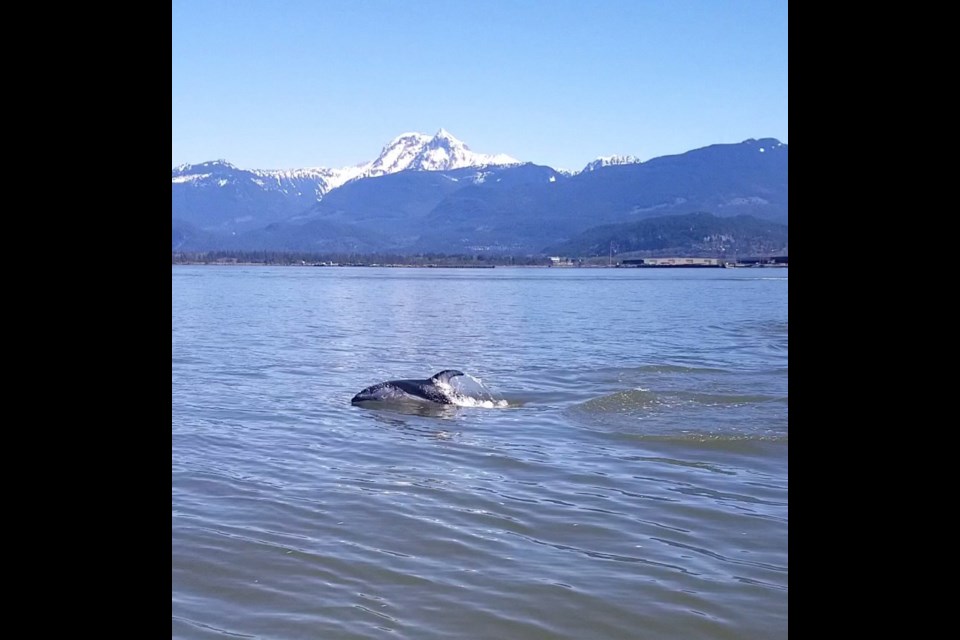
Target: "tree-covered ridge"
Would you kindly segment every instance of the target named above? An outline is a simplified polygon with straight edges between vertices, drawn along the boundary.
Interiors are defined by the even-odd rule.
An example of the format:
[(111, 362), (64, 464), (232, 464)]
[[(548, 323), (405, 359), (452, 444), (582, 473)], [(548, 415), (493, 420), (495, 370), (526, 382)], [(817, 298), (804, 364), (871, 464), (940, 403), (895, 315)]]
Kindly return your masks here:
[(618, 255), (633, 253), (649, 255), (715, 256), (758, 255), (788, 252), (788, 225), (760, 220), (751, 216), (719, 217), (709, 213), (698, 212), (689, 214), (657, 217), (635, 222), (604, 225), (591, 228), (566, 242), (546, 247), (545, 252), (552, 255), (583, 257), (607, 255), (612, 252)]
[(547, 266), (551, 263), (546, 257), (538, 255), (522, 256), (498, 256), (432, 253), (403, 254), (379, 252), (374, 253), (278, 251), (270, 250), (216, 250), (197, 252), (172, 251), (172, 264), (223, 264), (336, 266), (405, 266), (468, 267), (509, 266)]
[(216, 168), (204, 167), (200, 174), (174, 175), (172, 186), (173, 251), (257, 250), (296, 251), (319, 253), (399, 253), (439, 252), (457, 254), (528, 255), (569, 240), (598, 225), (633, 223), (658, 217), (705, 211), (723, 217), (745, 215), (782, 224), (788, 223), (788, 147), (773, 139), (763, 139), (734, 144), (721, 144), (635, 164), (609, 166), (571, 176), (548, 167), (530, 164), (440, 171), (406, 171), (352, 181), (325, 192), (319, 202), (316, 190), (303, 185), (281, 185), (261, 175), (218, 164)]

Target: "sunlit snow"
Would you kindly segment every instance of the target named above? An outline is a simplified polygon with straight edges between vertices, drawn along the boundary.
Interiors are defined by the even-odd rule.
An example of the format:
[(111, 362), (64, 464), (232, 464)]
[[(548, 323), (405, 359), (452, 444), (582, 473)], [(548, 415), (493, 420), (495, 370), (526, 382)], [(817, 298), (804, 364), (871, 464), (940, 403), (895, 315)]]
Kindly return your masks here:
[[(309, 182), (310, 192), (315, 192), (318, 200), (330, 191), (359, 178), (374, 177), (401, 172), (406, 170), (441, 171), (471, 167), (511, 166), (522, 163), (507, 154), (486, 154), (474, 152), (464, 143), (442, 128), (433, 136), (417, 132), (406, 132), (396, 137), (383, 147), (380, 154), (375, 160), (352, 166), (332, 169), (321, 167), (281, 170), (256, 170), (248, 171), (258, 177), (251, 180), (265, 189), (274, 189), (286, 193), (302, 193), (303, 182)], [(210, 173), (178, 175), (171, 179), (174, 184), (199, 183), (211, 177)], [(181, 173), (194, 168), (183, 164), (176, 172)], [(479, 174), (475, 181), (482, 182), (486, 174)], [(237, 170), (224, 161), (217, 161), (222, 165)], [(226, 179), (220, 178), (217, 184), (226, 185)], [(211, 165), (207, 163), (196, 168)]]

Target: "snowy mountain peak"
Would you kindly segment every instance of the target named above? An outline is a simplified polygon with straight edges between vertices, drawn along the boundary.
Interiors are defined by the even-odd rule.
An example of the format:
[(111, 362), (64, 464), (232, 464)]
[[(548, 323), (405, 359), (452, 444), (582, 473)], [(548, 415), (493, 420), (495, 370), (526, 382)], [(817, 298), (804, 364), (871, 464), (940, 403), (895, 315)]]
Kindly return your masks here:
[(387, 150), (398, 145), (417, 145), (422, 144), (430, 140), (430, 136), (417, 132), (405, 132), (396, 137), (383, 147), (381, 154), (382, 155), (387, 152)]
[(435, 148), (444, 146), (449, 147), (456, 147), (467, 148), (465, 143), (453, 136), (443, 129), (440, 129), (427, 143), (427, 145)]
[(407, 170), (432, 171), (442, 171), (465, 167), (521, 164), (518, 160), (504, 154), (491, 155), (472, 152), (467, 145), (441, 127), (434, 136), (413, 132), (402, 134), (385, 147), (378, 158), (364, 167), (357, 176), (349, 178), (364, 177), (372, 177)]
[(453, 136), (447, 131), (441, 127), (433, 137), (434, 140), (447, 140), (453, 143), (466, 146), (462, 142)]
[(609, 166), (633, 164), (639, 164), (643, 161), (636, 157), (631, 155), (612, 155), (610, 156), (602, 156), (587, 164), (581, 172), (585, 172), (594, 171), (603, 167)]
[[(441, 127), (434, 136), (417, 132), (405, 132), (396, 137), (383, 147), (379, 156), (374, 160), (356, 165), (337, 169), (316, 168), (284, 170), (255, 170), (247, 172), (256, 183), (274, 189), (299, 193), (315, 192), (319, 201), (326, 193), (353, 180), (396, 173), (407, 170), (430, 171), (443, 171), (467, 167), (505, 166), (521, 164), (521, 162), (505, 154), (490, 155), (472, 152), (468, 146)], [(227, 171), (241, 171), (223, 159), (198, 165), (183, 165), (173, 170), (175, 184), (189, 182), (200, 185), (212, 176), (217, 176)]]
[(239, 171), (235, 166), (225, 160), (221, 160), (210, 161), (198, 164), (181, 164), (172, 170), (172, 178), (174, 184), (181, 183), (199, 183), (204, 180), (214, 180), (221, 181), (227, 179), (235, 173)]
[(236, 171), (238, 168), (222, 158), (217, 160), (196, 164), (182, 164), (176, 167), (173, 171), (174, 175), (180, 175), (198, 173), (205, 173), (229, 171)]
[(383, 175), (404, 170), (425, 145), (429, 143), (432, 138), (428, 135), (417, 132), (408, 132), (398, 136), (385, 146), (376, 160), (357, 166), (360, 171), (356, 177), (369, 177)]

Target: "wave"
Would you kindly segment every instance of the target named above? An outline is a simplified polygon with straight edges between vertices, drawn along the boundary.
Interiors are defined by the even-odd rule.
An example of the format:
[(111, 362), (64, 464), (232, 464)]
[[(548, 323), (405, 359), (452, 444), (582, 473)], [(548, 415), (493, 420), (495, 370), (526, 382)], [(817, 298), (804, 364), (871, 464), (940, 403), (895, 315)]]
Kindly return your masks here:
[(648, 389), (638, 388), (630, 390), (620, 391), (583, 402), (578, 405), (580, 411), (586, 413), (632, 413), (640, 410), (664, 407), (673, 407), (684, 404), (697, 404), (707, 406), (740, 406), (771, 402), (786, 402), (786, 398), (771, 395), (757, 394), (736, 394), (678, 391), (656, 393)]
[(677, 390), (656, 391), (646, 388), (636, 388), (611, 393), (587, 400), (567, 408), (566, 415), (588, 429), (622, 434), (631, 438), (669, 442), (696, 443), (727, 443), (743, 441), (762, 441), (787, 442), (787, 433), (783, 407), (788, 401), (787, 397), (760, 393), (751, 394)]

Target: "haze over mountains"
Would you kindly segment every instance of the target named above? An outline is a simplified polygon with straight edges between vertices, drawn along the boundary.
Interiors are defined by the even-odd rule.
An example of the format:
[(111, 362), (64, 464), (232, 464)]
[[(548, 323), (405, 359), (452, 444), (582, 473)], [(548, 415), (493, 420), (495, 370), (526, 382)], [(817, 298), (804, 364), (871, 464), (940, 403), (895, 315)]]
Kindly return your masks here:
[(560, 246), (593, 226), (638, 222), (653, 217), (701, 212), (723, 217), (750, 215), (762, 222), (788, 224), (788, 146), (774, 139), (749, 140), (736, 144), (721, 144), (642, 162), (631, 156), (606, 156), (590, 162), (576, 174), (520, 161), (505, 154), (479, 154), (441, 128), (434, 136), (409, 132), (396, 137), (370, 162), (338, 169), (245, 170), (221, 160), (177, 167), (172, 174), (173, 249), (177, 251), (232, 250), (277, 250), (327, 252), (539, 253), (551, 246)]

